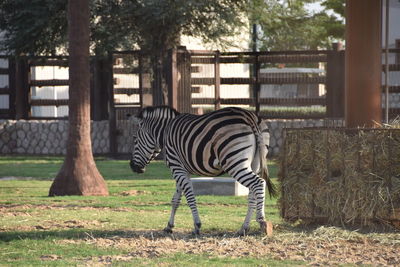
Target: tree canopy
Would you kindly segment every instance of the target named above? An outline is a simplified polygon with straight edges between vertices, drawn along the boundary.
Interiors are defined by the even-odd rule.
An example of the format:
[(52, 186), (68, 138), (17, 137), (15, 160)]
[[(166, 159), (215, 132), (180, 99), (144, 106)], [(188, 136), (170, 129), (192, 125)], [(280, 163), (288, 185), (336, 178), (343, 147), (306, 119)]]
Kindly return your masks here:
[[(182, 34), (201, 38), (204, 42), (222, 43), (228, 39), (222, 37), (234, 36), (250, 24), (256, 23), (260, 26), (263, 33), (260, 37), (261, 49), (274, 50), (301, 49), (314, 49), (318, 47), (328, 47), (333, 40), (343, 39), (344, 31), (344, 0), (204, 0), (200, 1), (192, 0), (90, 0), (91, 16), (90, 22), (91, 32), (91, 50), (98, 54), (103, 54), (107, 51), (118, 49), (131, 49), (140, 48), (151, 54), (174, 47), (179, 46), (179, 38)], [(4, 32), (1, 49), (18, 54), (53, 54), (66, 53), (67, 41), (67, 25), (66, 10), (67, 0), (0, 0), (0, 32)], [(321, 12), (313, 13), (307, 8), (307, 4), (317, 2), (324, 8)]]
[[(250, 8), (249, 15), (251, 23), (259, 24), (262, 32), (259, 36), (259, 41), (261, 50), (302, 50), (322, 48), (328, 48), (334, 40), (344, 40), (344, 0), (326, 0), (322, 1), (310, 0), (253, 0)], [(314, 12), (307, 7), (308, 4), (319, 2), (323, 9), (318, 12)]]
[[(159, 50), (164, 47), (167, 49), (179, 45), (179, 36), (183, 34), (200, 37), (208, 41), (216, 41), (223, 36), (233, 35), (241, 29), (245, 22), (242, 14), (246, 6), (246, 0), (205, 0), (201, 1), (189, 0), (90, 0), (91, 16), (90, 22), (91, 32), (91, 49), (97, 53), (102, 53), (115, 49), (127, 49), (140, 48), (149, 51)], [(67, 28), (66, 8), (67, 0), (0, 0), (0, 31), (4, 32), (4, 37), (1, 43), (3, 50), (20, 54), (48, 54), (65, 53)]]
[(66, 5), (67, 1), (53, 0), (0, 0), (0, 31), (3, 34), (0, 48), (5, 51), (14, 53), (18, 55), (22, 53), (27, 54), (32, 53), (55, 54), (57, 49), (64, 48), (67, 40), (67, 16)]

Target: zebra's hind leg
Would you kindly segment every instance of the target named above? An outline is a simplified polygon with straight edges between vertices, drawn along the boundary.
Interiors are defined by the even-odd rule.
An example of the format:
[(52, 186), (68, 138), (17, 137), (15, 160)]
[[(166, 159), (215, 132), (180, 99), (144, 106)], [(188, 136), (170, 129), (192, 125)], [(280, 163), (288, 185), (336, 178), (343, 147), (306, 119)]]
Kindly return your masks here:
[(178, 188), (179, 187), (183, 192), (186, 198), (188, 206), (190, 207), (192, 213), (194, 224), (193, 236), (194, 235), (200, 235), (201, 222), (198, 211), (195, 197), (191, 180), (190, 181), (189, 176), (187, 173), (183, 172), (179, 172), (173, 171), (173, 175), (176, 181), (177, 187)]
[(253, 194), (250, 190), (249, 192), (248, 199), (248, 209), (247, 214), (245, 218), (245, 220), (242, 226), (238, 232), (237, 234), (241, 236), (245, 236), (250, 230), (250, 224), (254, 209), (255, 209), (256, 205), (255, 199)]
[(172, 230), (174, 226), (174, 221), (176, 212), (180, 204), (181, 199), (182, 195), (182, 191), (177, 184), (176, 190), (174, 194), (171, 202), (172, 206), (171, 214), (167, 225), (164, 229), (164, 232), (168, 233), (172, 233)]
[[(256, 219), (260, 226), (261, 232), (267, 234), (267, 223), (265, 220), (265, 207), (264, 209), (265, 201), (265, 187), (266, 183), (264, 179), (261, 178), (249, 168), (246, 172), (246, 167), (243, 169), (241, 169), (240, 166), (236, 168), (240, 170), (236, 172), (232, 170), (228, 173), (231, 175), (240, 183), (245, 186), (249, 188), (249, 192), (251, 192), (253, 198), (253, 202), (255, 202), (256, 208)], [(245, 223), (248, 218), (246, 217)], [(248, 215), (249, 217), (249, 210)], [(250, 206), (250, 201), (249, 204)]]
[(261, 232), (262, 233), (266, 235), (269, 234), (267, 227), (267, 223), (265, 219), (265, 189), (266, 181), (262, 179), (257, 176), (257, 178), (253, 184), (250, 189), (253, 193), (256, 201), (256, 219), (258, 223), (259, 221)]

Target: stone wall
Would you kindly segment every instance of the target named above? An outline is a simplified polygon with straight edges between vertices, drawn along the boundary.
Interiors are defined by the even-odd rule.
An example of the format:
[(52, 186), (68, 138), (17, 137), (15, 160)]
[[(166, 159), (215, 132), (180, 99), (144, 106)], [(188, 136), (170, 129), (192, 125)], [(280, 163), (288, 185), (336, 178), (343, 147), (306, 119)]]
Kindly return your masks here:
[[(66, 142), (68, 134), (68, 121), (64, 120), (29, 120), (31, 121), (21, 120), (17, 121), (13, 120), (0, 120), (0, 154), (26, 154), (57, 155), (66, 154)], [(92, 133), (91, 133), (93, 153), (98, 154), (104, 154), (109, 152), (109, 126), (108, 121), (94, 121), (92, 124)]]
[(117, 128), (121, 130), (118, 130), (117, 141), (117, 146), (118, 152), (126, 154), (131, 154), (133, 150), (134, 143), (134, 139), (137, 133), (137, 125), (133, 124), (130, 120), (123, 120), (118, 122)]
[(268, 154), (269, 157), (274, 157), (279, 155), (280, 148), (283, 143), (283, 128), (294, 128), (317, 127), (321, 127), (325, 125), (324, 120), (267, 120), (267, 124), (270, 131), (270, 146)]
[[(0, 120), (0, 154), (17, 154), (58, 155), (65, 154), (66, 150), (66, 145), (68, 125), (68, 121), (62, 120), (51, 120), (47, 121), (41, 120), (32, 120), (28, 121), (22, 120), (17, 121), (13, 120)], [(281, 146), (283, 142), (282, 135), (283, 128), (294, 128), (319, 127), (328, 126), (326, 120), (268, 120), (267, 123), (270, 129), (270, 145), (269, 156), (274, 157), (278, 155)], [(92, 145), (94, 154), (105, 154), (109, 153), (109, 126), (108, 121), (92, 121)], [(130, 153), (132, 149), (134, 131), (133, 127), (130, 128), (125, 124), (125, 130), (121, 130), (117, 139), (119, 151), (123, 153)], [(337, 126), (341, 126), (342, 121), (336, 122)]]

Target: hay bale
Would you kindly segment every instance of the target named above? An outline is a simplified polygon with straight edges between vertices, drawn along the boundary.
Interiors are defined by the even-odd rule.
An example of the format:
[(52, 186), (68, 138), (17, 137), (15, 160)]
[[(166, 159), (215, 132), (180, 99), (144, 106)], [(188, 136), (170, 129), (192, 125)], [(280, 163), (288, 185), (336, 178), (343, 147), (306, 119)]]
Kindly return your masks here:
[(316, 222), (322, 220), (334, 224), (349, 224), (365, 226), (378, 222), (384, 222), (400, 220), (400, 129), (385, 129), (351, 130), (342, 128), (288, 129), (284, 131), (284, 143), (280, 161), (280, 177), (282, 192), (280, 201), (282, 217), (290, 221), (301, 219), (311, 222)]

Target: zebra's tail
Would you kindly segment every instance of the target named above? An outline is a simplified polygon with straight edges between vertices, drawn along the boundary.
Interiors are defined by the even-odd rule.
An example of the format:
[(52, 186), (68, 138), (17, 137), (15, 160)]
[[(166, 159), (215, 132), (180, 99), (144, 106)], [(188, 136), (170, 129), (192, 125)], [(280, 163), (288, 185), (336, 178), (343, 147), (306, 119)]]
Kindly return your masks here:
[(268, 153), (266, 144), (265, 144), (261, 133), (259, 132), (258, 131), (256, 138), (257, 136), (257, 141), (258, 145), (260, 160), (260, 177), (266, 181), (266, 185), (270, 196), (270, 198), (277, 197), (277, 191), (276, 187), (271, 180), (269, 174), (267, 165), (267, 161), (266, 157), (267, 153)]

